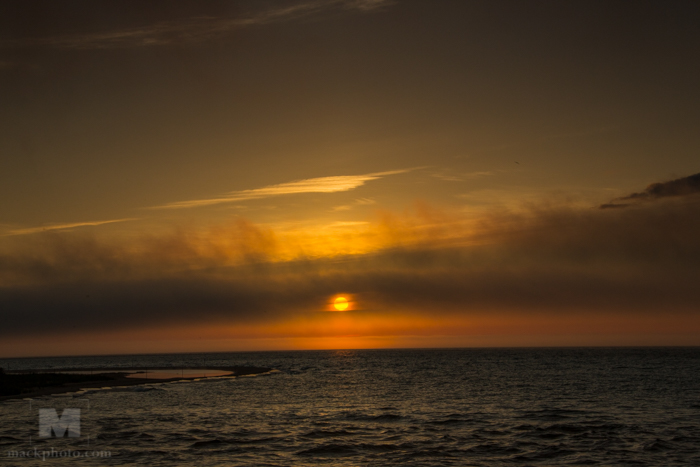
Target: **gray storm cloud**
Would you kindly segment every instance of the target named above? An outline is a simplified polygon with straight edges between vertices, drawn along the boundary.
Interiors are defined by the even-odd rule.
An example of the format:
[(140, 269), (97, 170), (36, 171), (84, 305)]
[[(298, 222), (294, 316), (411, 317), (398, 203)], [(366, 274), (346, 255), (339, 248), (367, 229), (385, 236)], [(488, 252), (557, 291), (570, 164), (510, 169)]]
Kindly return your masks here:
[(664, 198), (686, 196), (700, 193), (700, 173), (696, 174), (664, 182), (654, 183), (648, 186), (644, 191), (631, 194), (623, 197), (617, 198), (609, 203), (604, 204), (599, 207), (603, 209), (628, 207), (630, 202), (656, 200)]

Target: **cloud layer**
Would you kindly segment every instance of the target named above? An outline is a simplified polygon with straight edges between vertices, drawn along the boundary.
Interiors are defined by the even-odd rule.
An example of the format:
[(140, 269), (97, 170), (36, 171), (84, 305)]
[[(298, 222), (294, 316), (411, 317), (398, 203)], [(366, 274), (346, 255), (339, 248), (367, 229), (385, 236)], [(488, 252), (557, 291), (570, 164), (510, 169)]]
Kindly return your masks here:
[(35, 335), (166, 326), (189, 326), (218, 323), (223, 326), (271, 325), (321, 311), (329, 297), (341, 292), (355, 295), (359, 311), (371, 317), (391, 313), (447, 319), (466, 319), (507, 313), (524, 316), (543, 313), (555, 316), (599, 314), (626, 315), (632, 323), (635, 316), (671, 313), (697, 314), (700, 295), (696, 282), (700, 272), (700, 202), (694, 198), (670, 198), (629, 210), (585, 210), (563, 207), (494, 215), (472, 223), (423, 207), (410, 214), (385, 214), (371, 226), (384, 243), (364, 254), (311, 258), (301, 252), (294, 258), (278, 256), (285, 243), (278, 234), (242, 221), (220, 228), (217, 235), (183, 232), (145, 238), (126, 244), (110, 244), (93, 238), (53, 232), (17, 238), (0, 258), (0, 307), (3, 323), (0, 336)]

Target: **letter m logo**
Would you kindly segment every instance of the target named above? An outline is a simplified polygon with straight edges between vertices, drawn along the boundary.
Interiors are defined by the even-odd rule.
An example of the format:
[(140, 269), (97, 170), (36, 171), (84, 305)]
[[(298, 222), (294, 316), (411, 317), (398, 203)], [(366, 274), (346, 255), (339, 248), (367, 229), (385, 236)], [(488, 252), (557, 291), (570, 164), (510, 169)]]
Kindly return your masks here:
[(50, 438), (53, 430), (55, 437), (63, 437), (67, 433), (68, 437), (80, 437), (80, 408), (65, 408), (60, 418), (58, 415), (56, 409), (39, 409), (39, 437), (44, 438)]

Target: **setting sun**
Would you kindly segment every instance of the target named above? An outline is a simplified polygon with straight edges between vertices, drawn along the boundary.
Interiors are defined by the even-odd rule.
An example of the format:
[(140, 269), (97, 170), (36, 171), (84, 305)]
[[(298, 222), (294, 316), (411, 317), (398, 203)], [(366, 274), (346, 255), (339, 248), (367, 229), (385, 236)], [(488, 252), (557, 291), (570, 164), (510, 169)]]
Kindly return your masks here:
[(339, 311), (345, 311), (348, 307), (349, 305), (347, 299), (343, 297), (339, 297), (335, 299), (334, 304), (335, 309)]

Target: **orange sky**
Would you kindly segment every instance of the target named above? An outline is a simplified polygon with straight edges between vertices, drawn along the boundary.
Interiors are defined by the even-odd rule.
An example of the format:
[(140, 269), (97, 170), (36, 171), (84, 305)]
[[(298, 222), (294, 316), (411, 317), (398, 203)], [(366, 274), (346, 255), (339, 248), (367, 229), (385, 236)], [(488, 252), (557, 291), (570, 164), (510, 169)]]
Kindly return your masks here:
[[(700, 13), (693, 2), (481, 2), (402, 0), (305, 0), (180, 2), (167, 8), (142, 2), (82, 1), (48, 5), (30, 0), (0, 4), (0, 284), (0, 356), (320, 348), (572, 345), (700, 345), (697, 287), (700, 227), (698, 164), (700, 97), (697, 86)], [(341, 294), (351, 301), (347, 312), (333, 311), (332, 301)]]

